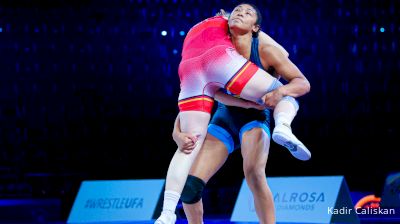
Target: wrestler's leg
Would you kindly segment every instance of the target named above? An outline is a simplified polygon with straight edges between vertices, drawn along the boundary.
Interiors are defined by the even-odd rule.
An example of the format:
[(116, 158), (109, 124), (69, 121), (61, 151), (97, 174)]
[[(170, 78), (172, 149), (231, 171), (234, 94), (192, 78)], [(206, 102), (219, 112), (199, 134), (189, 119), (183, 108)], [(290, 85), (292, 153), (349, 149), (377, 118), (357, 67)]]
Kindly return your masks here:
[(177, 149), (170, 163), (167, 174), (162, 215), (156, 221), (156, 223), (165, 223), (167, 224), (175, 222), (174, 217), (175, 210), (188, 175), (190, 169), (199, 151), (202, 146), (207, 132), (207, 128), (210, 118), (210, 113), (199, 111), (184, 111), (180, 113), (180, 117), (181, 131), (198, 136), (198, 140), (195, 148), (190, 154), (186, 154)]
[[(303, 160), (307, 160), (311, 158), (311, 154), (307, 148), (293, 135), (291, 130), (290, 125), (296, 114), (297, 114), (298, 106), (297, 102), (295, 101), (293, 97), (283, 97), (278, 103), (275, 109), (274, 114), (274, 118), (277, 124), (277, 130), (274, 129), (274, 132), (272, 136), (275, 142), (288, 148), (292, 155), (298, 159)], [(282, 85), (277, 79), (273, 77), (263, 70), (259, 69), (248, 81), (244, 86), (240, 93), (240, 97), (252, 101), (257, 102), (267, 93), (277, 88)]]
[[(263, 96), (283, 85), (277, 79), (265, 71), (259, 68), (253, 63), (247, 60), (234, 49), (224, 46), (213, 47), (209, 57), (213, 56), (217, 56), (218, 59), (211, 62), (208, 70), (209, 79), (216, 83), (224, 83), (224, 88), (236, 95), (240, 95), (241, 98), (256, 102), (260, 102)], [(285, 112), (289, 115), (287, 117), (292, 120), (297, 112), (297, 108), (287, 104), (291, 102), (286, 100), (285, 102), (279, 102), (276, 109), (280, 112)], [(280, 101), (284, 101), (285, 98), (294, 98), (292, 97), (285, 97)], [(298, 103), (294, 100), (292, 101), (296, 103)]]
[[(228, 151), (224, 143), (212, 135), (208, 133), (202, 147), (191, 169), (189, 174), (195, 177), (201, 179), (206, 184), (212, 176), (218, 171), (225, 162), (228, 156)], [(199, 199), (201, 200), (194, 203), (183, 203), (184, 210), (189, 223), (190, 224), (203, 224), (203, 212), (204, 214), (203, 206), (201, 198)]]
[(266, 180), (265, 170), (269, 152), (270, 143), (270, 139), (267, 133), (261, 128), (254, 128), (245, 132), (242, 137), (241, 150), (243, 158), (243, 168), (247, 184), (252, 192), (253, 196), (257, 215), (261, 224), (271, 224), (275, 223), (275, 213), (273, 197)]
[[(311, 153), (304, 144), (293, 135), (291, 128), (291, 124), (297, 113), (299, 106), (297, 102), (293, 97), (289, 96), (284, 96), (278, 103), (274, 109), (273, 115), (275, 123), (275, 127), (272, 134), (272, 139), (277, 143), (287, 148), (294, 157), (300, 160), (309, 160), (311, 157)], [(278, 87), (282, 85), (280, 82), (276, 82)]]

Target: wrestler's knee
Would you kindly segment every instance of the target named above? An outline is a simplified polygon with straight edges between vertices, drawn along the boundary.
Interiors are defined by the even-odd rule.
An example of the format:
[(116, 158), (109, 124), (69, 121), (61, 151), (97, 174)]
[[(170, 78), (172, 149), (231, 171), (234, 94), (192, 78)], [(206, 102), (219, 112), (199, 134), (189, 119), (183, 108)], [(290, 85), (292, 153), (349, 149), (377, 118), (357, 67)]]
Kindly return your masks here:
[(243, 169), (247, 183), (250, 185), (255, 185), (255, 186), (264, 184), (266, 180), (265, 167), (266, 166), (262, 166), (258, 164), (260, 163), (256, 163), (249, 161), (244, 161), (243, 165)]
[(243, 135), (243, 142), (247, 142), (251, 143), (255, 142), (258, 143), (259, 141), (263, 141), (265, 137), (264, 134), (264, 132), (262, 128), (257, 127), (246, 131)]
[(193, 204), (199, 202), (202, 197), (202, 193), (206, 184), (204, 181), (197, 177), (190, 175), (189, 175), (185, 184), (181, 197), (182, 202), (186, 203), (187, 204)]

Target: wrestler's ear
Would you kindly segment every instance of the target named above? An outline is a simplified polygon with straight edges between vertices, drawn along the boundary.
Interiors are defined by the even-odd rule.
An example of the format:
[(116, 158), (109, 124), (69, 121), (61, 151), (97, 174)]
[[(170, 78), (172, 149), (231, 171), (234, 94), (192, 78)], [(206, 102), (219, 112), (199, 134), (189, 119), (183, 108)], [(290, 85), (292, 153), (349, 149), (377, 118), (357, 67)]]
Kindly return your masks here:
[(258, 33), (259, 32), (261, 28), (259, 24), (255, 24), (254, 26), (253, 24), (252, 32), (254, 33)]

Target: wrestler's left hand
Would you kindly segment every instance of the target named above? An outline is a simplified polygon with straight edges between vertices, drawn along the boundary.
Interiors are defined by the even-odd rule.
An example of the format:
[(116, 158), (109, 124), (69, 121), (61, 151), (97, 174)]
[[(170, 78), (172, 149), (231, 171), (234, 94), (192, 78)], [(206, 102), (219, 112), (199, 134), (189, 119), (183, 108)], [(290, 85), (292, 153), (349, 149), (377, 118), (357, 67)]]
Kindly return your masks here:
[(278, 88), (274, 90), (273, 91), (268, 93), (261, 98), (264, 103), (268, 108), (272, 109), (276, 108), (275, 107), (282, 98), (283, 97), (283, 93), (280, 90), (280, 88)]

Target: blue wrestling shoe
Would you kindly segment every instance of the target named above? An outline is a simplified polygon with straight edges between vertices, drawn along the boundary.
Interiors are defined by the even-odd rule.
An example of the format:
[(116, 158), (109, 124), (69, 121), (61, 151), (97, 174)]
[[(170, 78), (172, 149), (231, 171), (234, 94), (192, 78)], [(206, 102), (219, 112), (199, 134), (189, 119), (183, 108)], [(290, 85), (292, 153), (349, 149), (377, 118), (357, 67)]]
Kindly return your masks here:
[(294, 157), (300, 160), (305, 161), (310, 159), (311, 158), (311, 154), (309, 150), (305, 147), (303, 143), (296, 138), (293, 134), (289, 125), (282, 123), (283, 124), (279, 124), (275, 127), (273, 131), (272, 138), (276, 143), (283, 146), (287, 148)]

